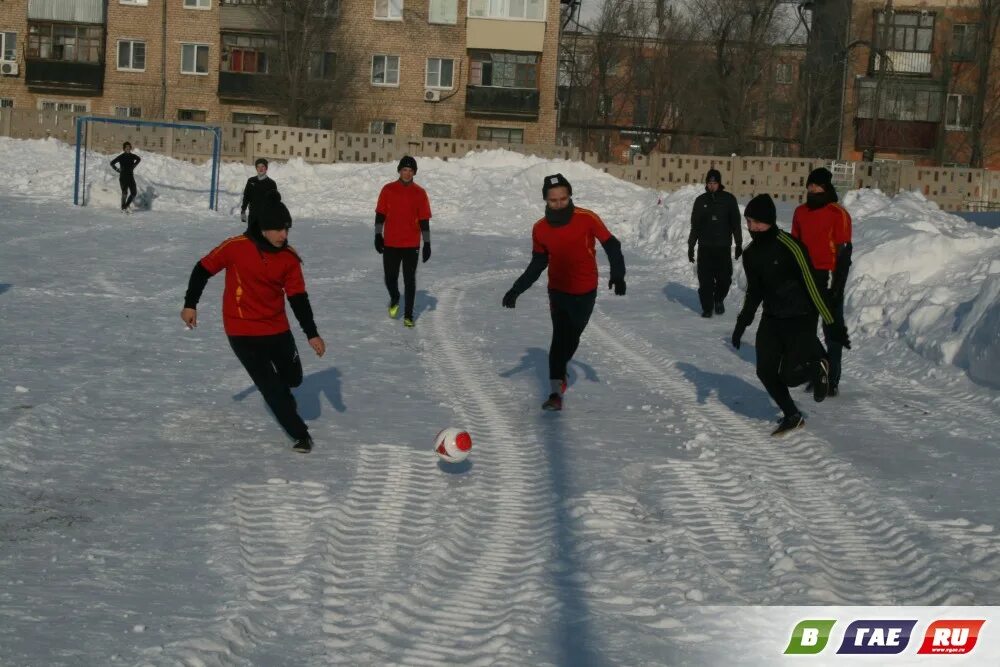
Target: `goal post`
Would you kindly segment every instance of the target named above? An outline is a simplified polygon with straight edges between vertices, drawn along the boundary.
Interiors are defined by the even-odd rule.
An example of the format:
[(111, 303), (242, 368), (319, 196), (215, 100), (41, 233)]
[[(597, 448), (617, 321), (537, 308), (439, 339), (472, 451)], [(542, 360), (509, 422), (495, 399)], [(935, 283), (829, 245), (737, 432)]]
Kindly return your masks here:
[[(99, 147), (116, 151), (115, 145), (106, 145), (111, 135), (115, 136), (117, 145), (122, 143), (116, 140), (123, 136), (138, 148), (149, 150), (147, 139), (160, 142), (164, 153), (172, 155), (177, 144), (172, 131), (183, 131), (187, 135), (197, 133), (211, 138), (211, 146), (205, 141), (191, 141), (190, 154), (211, 155), (211, 171), (208, 189), (210, 210), (218, 210), (219, 178), (222, 144), (222, 129), (218, 126), (203, 124), (105, 117), (86, 115), (76, 117), (75, 163), (73, 205), (85, 206), (87, 198), (87, 154), (93, 144), (91, 128), (96, 125), (109, 127), (122, 126), (134, 128), (140, 134), (133, 139), (120, 132), (109, 133)], [(146, 134), (142, 134), (142, 128), (146, 128)]]

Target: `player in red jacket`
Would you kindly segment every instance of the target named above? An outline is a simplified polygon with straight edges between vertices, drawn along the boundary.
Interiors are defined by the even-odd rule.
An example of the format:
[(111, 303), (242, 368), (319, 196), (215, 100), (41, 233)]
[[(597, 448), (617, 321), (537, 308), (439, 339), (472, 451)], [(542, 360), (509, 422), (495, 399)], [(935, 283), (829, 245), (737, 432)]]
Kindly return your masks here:
[[(811, 172), (807, 180), (807, 202), (796, 208), (793, 218), (791, 235), (805, 245), (816, 270), (817, 282), (827, 289), (835, 318), (839, 323), (844, 321), (844, 292), (851, 262), (852, 248), (852, 220), (848, 212), (839, 204), (836, 190), (832, 183), (832, 173), (824, 168), (819, 168)], [(843, 347), (831, 334), (828, 326), (824, 324), (823, 331), (830, 362), (830, 371), (828, 396), (838, 396)]]
[(223, 324), (232, 348), (282, 427), (294, 441), (293, 450), (305, 453), (310, 452), (313, 444), (306, 425), (299, 415), (291, 388), (299, 386), (303, 378), (302, 366), (285, 311), (284, 301), (286, 297), (314, 352), (322, 358), (326, 345), (318, 333), (305, 286), (300, 257), (287, 242), (291, 218), (278, 193), (273, 191), (255, 205), (255, 225), (245, 234), (227, 239), (198, 262), (191, 273), (181, 318), (191, 328), (197, 326), (197, 304), (209, 278), (222, 270), (226, 271), (223, 299)]
[(400, 178), (382, 187), (376, 206), (375, 235), (375, 250), (383, 256), (385, 282), (390, 298), (388, 309), (389, 316), (394, 319), (398, 316), (400, 296), (398, 285), (399, 270), (402, 263), (405, 297), (404, 326), (412, 328), (414, 324), (414, 302), (416, 291), (416, 274), (418, 255), (422, 243), (422, 261), (427, 262), (431, 255), (429, 222), (432, 217), (427, 192), (413, 181), (418, 168), (414, 157), (404, 156), (396, 167)]
[(572, 186), (561, 173), (545, 177), (542, 192), (546, 203), (545, 216), (534, 225), (532, 232), (532, 257), (528, 267), (504, 296), (501, 304), (507, 308), (515, 308), (517, 297), (531, 286), (547, 267), (549, 301), (553, 330), (549, 354), (550, 395), (541, 407), (546, 410), (562, 410), (562, 394), (566, 388), (567, 366), (576, 351), (595, 304), (598, 282), (595, 241), (599, 241), (607, 254), (610, 265), (609, 289), (613, 288), (616, 295), (626, 294), (625, 265), (619, 241), (611, 234), (597, 214), (589, 210), (575, 207), (572, 201)]

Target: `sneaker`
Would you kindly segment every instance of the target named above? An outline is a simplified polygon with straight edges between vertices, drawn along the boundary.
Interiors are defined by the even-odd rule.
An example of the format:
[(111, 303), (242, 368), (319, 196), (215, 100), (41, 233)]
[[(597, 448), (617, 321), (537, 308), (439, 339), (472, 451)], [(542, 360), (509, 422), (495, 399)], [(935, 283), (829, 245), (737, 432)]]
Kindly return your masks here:
[(718, 315), (722, 315), (725, 311), (724, 303), (720, 301), (715, 303), (714, 312)]
[(813, 382), (813, 397), (815, 402), (821, 402), (828, 396), (829, 382), (829, 361), (826, 359), (821, 359), (817, 365), (817, 376)]
[(701, 314), (702, 319), (703, 318), (711, 318), (712, 316), (712, 311), (710, 310), (703, 310)]
[(790, 431), (804, 427), (805, 421), (801, 414), (797, 412), (791, 415), (785, 416), (779, 423), (778, 427), (772, 432), (771, 436), (780, 436)]
[(303, 453), (307, 453), (311, 452), (313, 441), (310, 436), (306, 436), (306, 437), (298, 439), (293, 445), (293, 451)]
[(388, 307), (388, 313), (390, 318), (395, 319), (398, 317), (399, 309), (399, 303), (390, 303)]
[(542, 405), (542, 409), (548, 411), (560, 411), (562, 408), (562, 399), (560, 395), (556, 393), (552, 393)]
[(412, 317), (404, 317), (403, 323), (405, 327), (409, 328), (413, 328), (415, 325), (415, 323)]
[(835, 397), (839, 395), (839, 385), (835, 384), (830, 384), (827, 391), (827, 397)]

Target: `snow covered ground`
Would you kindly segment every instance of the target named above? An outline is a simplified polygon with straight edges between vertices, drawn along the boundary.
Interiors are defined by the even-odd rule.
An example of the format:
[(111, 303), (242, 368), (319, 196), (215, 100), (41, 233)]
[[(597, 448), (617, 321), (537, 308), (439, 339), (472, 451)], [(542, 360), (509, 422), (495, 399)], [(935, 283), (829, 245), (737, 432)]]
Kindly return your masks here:
[[(317, 360), (296, 330), (307, 376), (296, 398), (318, 444), (310, 456), (294, 455), (228, 346), (220, 325), (221, 276), (208, 283), (196, 330), (186, 331), (178, 317), (187, 278), (197, 258), (243, 227), (235, 214), (249, 166), (224, 165), (220, 212), (207, 211), (207, 169), (146, 153), (136, 176), (149, 208), (126, 218), (117, 211), (117, 176), (92, 160), (88, 208), (72, 207), (72, 151), (60, 142), (0, 140), (0, 153), (19, 166), (0, 186), (0, 660), (1, 665), (651, 664), (775, 664), (792, 626), (780, 625), (775, 653), (742, 651), (722, 605), (1000, 605), (1000, 514), (994, 496), (1000, 469), (1000, 232), (967, 223), (913, 194), (848, 193), (842, 198), (855, 219), (855, 255), (846, 310), (855, 350), (846, 352), (842, 396), (817, 405), (799, 393), (809, 426), (784, 440), (767, 437), (776, 411), (754, 375), (752, 331), (739, 352), (727, 344), (742, 293), (741, 270), (724, 316), (702, 321), (684, 240), (696, 186), (666, 195), (624, 183), (583, 165), (492, 151), (453, 161), (419, 160), (418, 180), (432, 197), (434, 255), (418, 272), (417, 328), (387, 319), (380, 262), (371, 245), (373, 209), (379, 186), (395, 177), (395, 165), (273, 164), (271, 171), (295, 220), (290, 239), (304, 257), (307, 283), (328, 356)], [(628, 268), (628, 296), (603, 291), (571, 371), (565, 411), (542, 414), (550, 327), (542, 282), (505, 311), (499, 299), (529, 260), (531, 224), (541, 215), (541, 177), (560, 170), (574, 183), (576, 204), (596, 210), (622, 241)], [(476, 445), (467, 465), (446, 467), (429, 450), (435, 432), (449, 424), (469, 428)], [(791, 208), (784, 206), (778, 220), (789, 229)]]

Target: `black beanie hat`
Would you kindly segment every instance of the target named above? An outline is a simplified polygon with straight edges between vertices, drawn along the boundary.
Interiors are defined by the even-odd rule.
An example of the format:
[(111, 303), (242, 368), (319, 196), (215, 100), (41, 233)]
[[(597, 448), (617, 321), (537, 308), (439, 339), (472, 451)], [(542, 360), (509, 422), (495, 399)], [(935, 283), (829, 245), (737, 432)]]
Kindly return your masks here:
[(261, 158), (257, 158), (254, 163), (255, 167), (262, 164), (266, 167), (269, 165), (268, 160), (262, 157)]
[(401, 171), (404, 168), (409, 168), (413, 170), (415, 175), (417, 171), (417, 165), (416, 160), (412, 157), (407, 155), (402, 158), (399, 162), (397, 168), (397, 173)]
[(772, 198), (767, 194), (760, 194), (750, 200), (744, 211), (744, 216), (758, 222), (774, 225), (776, 224), (776, 209)]
[(265, 193), (264, 197), (251, 208), (253, 222), (262, 230), (276, 230), (287, 229), (291, 227), (292, 221), (289, 211), (281, 199), (280, 192), (273, 190)]
[(828, 169), (821, 167), (811, 171), (805, 185), (816, 184), (826, 189), (832, 184), (832, 174)]
[(567, 187), (569, 196), (572, 196), (572, 187), (570, 183), (560, 172), (556, 174), (547, 176), (544, 178), (542, 191), (543, 199), (547, 198), (547, 194), (550, 189), (554, 187)]
[(707, 172), (706, 177), (706, 183), (714, 181), (721, 185), (722, 184), (721, 173), (716, 169), (712, 168)]

